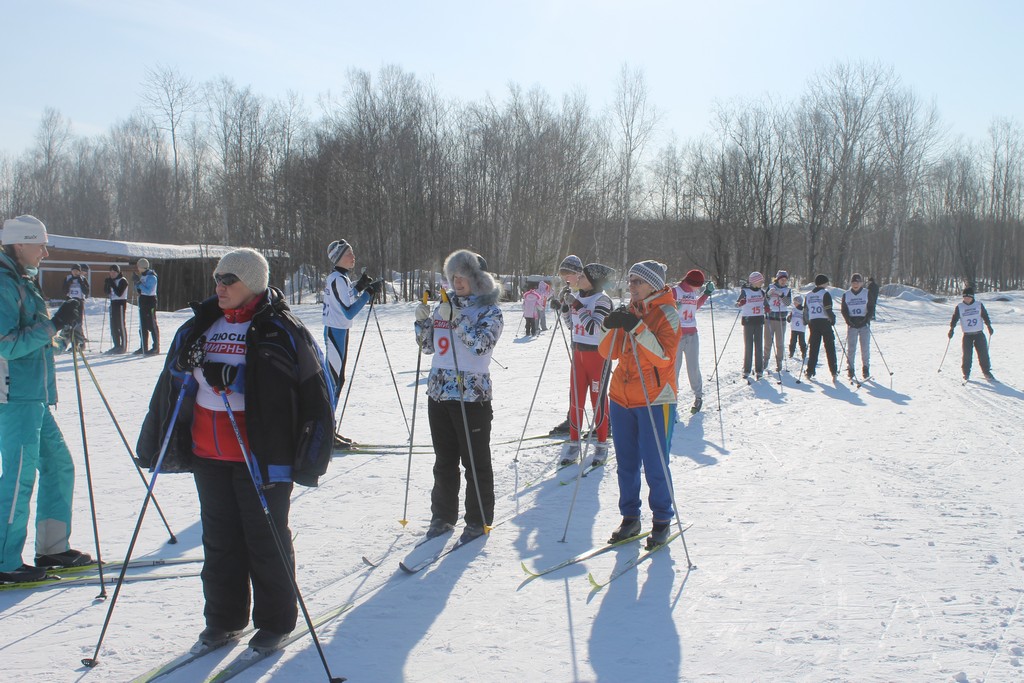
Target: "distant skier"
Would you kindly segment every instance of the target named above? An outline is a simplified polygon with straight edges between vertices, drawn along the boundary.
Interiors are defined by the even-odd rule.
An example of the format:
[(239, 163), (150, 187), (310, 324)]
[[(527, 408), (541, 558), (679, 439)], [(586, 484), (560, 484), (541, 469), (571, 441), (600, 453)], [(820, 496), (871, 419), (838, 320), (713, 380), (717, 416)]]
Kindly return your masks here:
[(611, 298), (602, 291), (613, 272), (611, 267), (597, 263), (590, 263), (585, 266), (577, 281), (579, 292), (575, 295), (570, 294), (563, 303), (562, 314), (566, 324), (572, 330), (572, 352), (570, 388), (570, 429), (568, 450), (560, 464), (566, 465), (578, 462), (581, 452), (581, 432), (584, 425), (584, 404), (587, 394), (594, 409), (593, 428), (598, 438), (594, 453), (594, 464), (601, 464), (607, 459), (608, 415), (608, 395), (600, 396), (604, 360), (598, 350), (602, 325), (612, 306)]
[(768, 288), (766, 296), (766, 319), (764, 333), (764, 367), (766, 371), (774, 349), (776, 357), (776, 372), (782, 372), (783, 356), (788, 309), (792, 302), (792, 292), (788, 285), (789, 276), (787, 271), (779, 270)]
[(801, 351), (801, 360), (805, 361), (807, 352), (807, 343), (805, 337), (805, 331), (807, 324), (805, 316), (804, 297), (796, 294), (793, 298), (793, 304), (790, 312), (787, 317), (791, 330), (789, 342), (789, 358), (794, 357), (796, 347), (798, 343)]
[(756, 379), (761, 379), (764, 359), (763, 350), (763, 331), (765, 316), (765, 293), (761, 288), (764, 282), (764, 277), (760, 272), (754, 271), (749, 274), (747, 281), (741, 288), (736, 304), (741, 309), (744, 343), (743, 379), (749, 378), (752, 362), (756, 375)]
[[(151, 269), (149, 260), (141, 257), (136, 263), (136, 271), (133, 275), (133, 280), (138, 297), (141, 346), (134, 353), (138, 355), (156, 355), (160, 354), (159, 331), (156, 314), (158, 283), (158, 277), (155, 271)], [(152, 346), (147, 346), (150, 335), (152, 339)]]
[(494, 497), (493, 473), (490, 446), (493, 389), (489, 367), (493, 350), (503, 332), (503, 316), (497, 304), (501, 291), (500, 283), (487, 271), (486, 261), (478, 254), (464, 249), (453, 252), (446, 258), (443, 269), (454, 290), (432, 310), (428, 304), (420, 303), (415, 310), (415, 335), (422, 352), (433, 357), (427, 384), (428, 417), (435, 456), (431, 497), (431, 522), (426, 536), (435, 537), (453, 529), (459, 516), (460, 462), (465, 470), (466, 485), (463, 542), (485, 534), (485, 527), (493, 523)]
[(540, 313), (543, 309), (542, 297), (535, 285), (530, 284), (524, 293), (522, 298), (523, 308), (523, 316), (525, 323), (525, 331), (524, 336), (529, 337), (535, 337), (538, 333), (538, 322)]
[(809, 349), (805, 374), (809, 380), (815, 376), (820, 348), (824, 344), (828, 365), (833, 381), (837, 380), (837, 360), (835, 346), (834, 326), (836, 318), (833, 309), (832, 298), (827, 289), (829, 278), (825, 274), (820, 274), (815, 277), (815, 288), (805, 297), (805, 304), (807, 308), (806, 316), (810, 330)]
[(127, 333), (125, 321), (126, 317), (128, 281), (121, 273), (120, 267), (116, 264), (112, 264), (109, 269), (109, 275), (104, 282), (104, 291), (109, 298), (109, 320), (111, 336), (113, 347), (105, 353), (109, 354), (121, 354), (127, 352)]
[(641, 527), (641, 469), (649, 489), (648, 503), (651, 509), (653, 525), (648, 542), (649, 546), (665, 544), (669, 539), (671, 521), (674, 517), (672, 483), (667, 461), (676, 417), (676, 391), (674, 369), (680, 327), (672, 293), (665, 285), (666, 265), (652, 260), (635, 263), (629, 270), (628, 281), (630, 304), (611, 313), (605, 318), (599, 353), (617, 363), (610, 384), (611, 414), (618, 465), (619, 509), (622, 520), (609, 539), (610, 544), (639, 534)]
[[(550, 307), (559, 315), (564, 301), (578, 288), (578, 279), (583, 270), (583, 264), (580, 258), (573, 253), (564, 258), (559, 267), (559, 276), (565, 284), (558, 294), (551, 296)], [(550, 430), (549, 435), (568, 435), (570, 431), (570, 422), (567, 411), (567, 416), (565, 420)]]
[(879, 294), (879, 286), (873, 277), (869, 277), (867, 286), (868, 296), (868, 300), (871, 310), (871, 314), (870, 319), (875, 321), (877, 309), (877, 302)]
[[(81, 265), (76, 263), (71, 266), (70, 270), (63, 283), (63, 292), (66, 299), (75, 299), (81, 302), (84, 319), (85, 302), (90, 296), (90, 287), (88, 273)], [(61, 332), (58, 343), (58, 353), (65, 351), (71, 344), (73, 339), (75, 348), (81, 349), (87, 341), (81, 321), (72, 329), (66, 329)]]
[(863, 285), (863, 276), (859, 273), (854, 273), (851, 278), (851, 288), (842, 294), (841, 305), (841, 313), (847, 325), (847, 375), (850, 380), (855, 380), (855, 358), (859, 344), (861, 350), (862, 364), (862, 378), (867, 379), (870, 374), (870, 322), (873, 318), (873, 308), (868, 291)]
[(955, 308), (950, 324), (950, 328), (947, 337), (952, 339), (955, 327), (959, 321), (963, 334), (962, 343), (962, 369), (964, 380), (968, 380), (972, 368), (973, 352), (976, 351), (979, 364), (986, 379), (993, 380), (994, 376), (991, 371), (991, 364), (988, 349), (988, 342), (983, 329), (983, 325), (987, 327), (990, 336), (994, 331), (987, 310), (983, 304), (975, 299), (974, 287), (967, 286), (963, 291), (963, 299)]
[(552, 287), (546, 278), (538, 283), (536, 289), (540, 297), (540, 306), (538, 310), (538, 319), (540, 331), (547, 331), (547, 310), (548, 302), (552, 294)]
[(688, 271), (683, 279), (672, 288), (678, 313), (681, 331), (675, 363), (676, 385), (679, 386), (679, 377), (684, 357), (688, 374), (688, 381), (695, 398), (690, 410), (693, 415), (701, 410), (703, 402), (702, 379), (699, 363), (699, 337), (696, 318), (696, 313), (704, 304), (714, 290), (713, 282), (705, 279), (704, 273), (696, 268)]

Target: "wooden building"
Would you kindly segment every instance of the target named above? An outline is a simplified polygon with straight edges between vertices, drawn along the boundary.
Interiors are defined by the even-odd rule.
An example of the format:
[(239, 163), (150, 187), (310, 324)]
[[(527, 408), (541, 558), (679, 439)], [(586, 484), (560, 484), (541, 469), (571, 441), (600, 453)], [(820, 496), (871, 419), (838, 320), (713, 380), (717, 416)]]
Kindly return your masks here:
[[(104, 297), (103, 282), (109, 275), (110, 265), (117, 264), (129, 282), (129, 300), (135, 302), (135, 292), (131, 284), (136, 262), (141, 258), (147, 258), (159, 278), (157, 310), (176, 310), (186, 307), (190, 301), (202, 300), (214, 293), (213, 270), (220, 257), (238, 247), (207, 245), (177, 245), (141, 242), (127, 242), (64, 236), (49, 233), (48, 255), (40, 267), (40, 282), (45, 298), (52, 299), (63, 299), (63, 282), (74, 263), (88, 269), (92, 297)], [(265, 255), (270, 263), (271, 284), (278, 287), (283, 280), (283, 267), (286, 257), (280, 251)]]

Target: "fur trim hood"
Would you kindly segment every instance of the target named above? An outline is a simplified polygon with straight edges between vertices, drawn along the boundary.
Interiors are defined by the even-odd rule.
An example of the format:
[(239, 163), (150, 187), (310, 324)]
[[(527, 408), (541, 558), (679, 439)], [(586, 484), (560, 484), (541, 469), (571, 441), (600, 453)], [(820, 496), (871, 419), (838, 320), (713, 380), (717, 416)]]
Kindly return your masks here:
[(452, 253), (446, 258), (443, 268), (445, 276), (451, 283), (454, 275), (466, 276), (470, 281), (472, 295), (478, 297), (479, 301), (486, 304), (496, 303), (500, 297), (501, 289), (499, 282), (486, 269), (487, 265), (485, 260), (479, 254), (462, 248)]

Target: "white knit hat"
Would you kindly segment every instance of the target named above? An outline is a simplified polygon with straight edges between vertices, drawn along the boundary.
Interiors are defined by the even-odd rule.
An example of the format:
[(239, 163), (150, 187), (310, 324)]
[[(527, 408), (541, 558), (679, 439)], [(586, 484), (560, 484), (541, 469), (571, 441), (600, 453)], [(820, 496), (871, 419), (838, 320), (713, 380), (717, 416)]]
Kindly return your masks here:
[(136, 267), (147, 271), (150, 267), (150, 261), (146, 258), (139, 258), (136, 263)]
[(336, 264), (339, 259), (348, 251), (351, 249), (351, 245), (344, 239), (340, 239), (331, 242), (327, 249), (328, 258), (331, 264)]
[(29, 215), (22, 215), (12, 219), (6, 219), (3, 225), (2, 244), (48, 244), (48, 237), (45, 225), (36, 217)]
[(250, 291), (259, 294), (267, 289), (269, 281), (269, 265), (265, 258), (258, 252), (249, 248), (240, 248), (226, 254), (219, 261), (214, 271), (214, 275), (233, 274), (237, 276)]

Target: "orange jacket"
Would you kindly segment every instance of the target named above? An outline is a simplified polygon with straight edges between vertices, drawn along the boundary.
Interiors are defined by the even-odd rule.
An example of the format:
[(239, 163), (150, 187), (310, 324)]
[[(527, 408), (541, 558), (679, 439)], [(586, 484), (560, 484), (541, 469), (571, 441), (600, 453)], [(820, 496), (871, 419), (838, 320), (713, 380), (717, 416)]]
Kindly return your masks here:
[[(618, 361), (610, 382), (609, 395), (611, 400), (626, 408), (644, 407), (648, 402), (653, 405), (676, 404), (676, 386), (675, 363), (680, 335), (680, 324), (671, 289), (665, 287), (638, 304), (630, 304), (630, 311), (642, 319), (631, 332), (620, 329), (606, 330), (599, 346), (602, 357)], [(638, 356), (643, 373), (643, 384), (637, 366)], [(644, 385), (648, 393), (645, 400)]]

